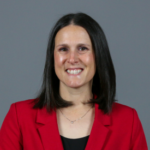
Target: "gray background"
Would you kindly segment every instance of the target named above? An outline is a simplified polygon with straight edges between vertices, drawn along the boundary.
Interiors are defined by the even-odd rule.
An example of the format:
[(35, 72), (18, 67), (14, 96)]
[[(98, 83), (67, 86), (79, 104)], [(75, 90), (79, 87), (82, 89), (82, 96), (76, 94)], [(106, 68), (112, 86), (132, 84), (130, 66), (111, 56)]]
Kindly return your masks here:
[(88, 0), (77, 0), (71, 1), (67, 0), (43, 1), (38, 0), (34, 1), (24, 1), (10, 0), (4, 1), (0, 0), (0, 5), (0, 113), (0, 127), (5, 116), (9, 109), (11, 103), (18, 101), (34, 98), (40, 88), (45, 59), (48, 36), (51, 28), (57, 20), (59, 18), (66, 13), (75, 12), (83, 12), (88, 14), (94, 18), (102, 27), (106, 35), (109, 45), (116, 72), (117, 82), (117, 92), (116, 97), (119, 103), (127, 105), (136, 109), (143, 126), (149, 147), (150, 147), (150, 121), (149, 117), (150, 111), (149, 107), (150, 91), (150, 58), (150, 1), (143, 0), (139, 1), (122, 1), (112, 0), (108, 1)]

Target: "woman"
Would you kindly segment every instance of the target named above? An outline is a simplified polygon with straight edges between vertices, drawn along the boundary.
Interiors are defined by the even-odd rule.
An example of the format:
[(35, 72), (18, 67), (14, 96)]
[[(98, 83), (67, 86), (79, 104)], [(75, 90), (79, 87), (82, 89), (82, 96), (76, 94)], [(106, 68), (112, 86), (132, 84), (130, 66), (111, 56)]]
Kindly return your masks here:
[(148, 150), (145, 137), (142, 126), (135, 109), (119, 104), (115, 102), (115, 96), (116, 86), (115, 73), (106, 39), (103, 31), (96, 21), (86, 14), (80, 13), (76, 14), (68, 14), (59, 19), (54, 27), (50, 35), (48, 45), (44, 73), (43, 84), (39, 96), (35, 99), (23, 101), (12, 104), (1, 128), (0, 135), (0, 150), (22, 150), (20, 149), (29, 150), (78, 150), (130, 150)]

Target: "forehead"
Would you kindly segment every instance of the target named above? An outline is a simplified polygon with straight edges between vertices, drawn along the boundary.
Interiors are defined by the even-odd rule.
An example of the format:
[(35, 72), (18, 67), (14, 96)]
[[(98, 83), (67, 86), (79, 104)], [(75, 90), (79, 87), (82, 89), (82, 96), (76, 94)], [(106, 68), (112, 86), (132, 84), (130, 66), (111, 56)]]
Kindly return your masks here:
[(88, 33), (83, 27), (75, 25), (70, 25), (68, 26), (67, 26), (59, 30), (56, 35), (55, 40), (55, 44), (64, 43), (69, 42), (74, 43), (78, 42), (91, 44), (91, 41)]

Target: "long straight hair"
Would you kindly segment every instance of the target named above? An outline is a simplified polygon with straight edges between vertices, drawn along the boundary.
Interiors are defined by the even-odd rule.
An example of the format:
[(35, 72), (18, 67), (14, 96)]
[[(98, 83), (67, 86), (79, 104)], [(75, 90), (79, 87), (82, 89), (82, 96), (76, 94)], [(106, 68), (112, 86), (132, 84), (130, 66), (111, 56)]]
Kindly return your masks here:
[(45, 66), (43, 76), (43, 81), (42, 85), (41, 90), (35, 100), (35, 104), (33, 108), (40, 108), (40, 109), (46, 106), (48, 112), (50, 112), (50, 113), (57, 108), (61, 108), (66, 107), (73, 105), (74, 105), (71, 101), (67, 101), (60, 96), (59, 91), (59, 80), (55, 73), (54, 68), (54, 55), (55, 37), (58, 31), (64, 27), (65, 27), (71, 24), (83, 27), (86, 30), (90, 37), (94, 51), (95, 57), (96, 68), (96, 72), (93, 78), (92, 93), (97, 96), (96, 97), (96, 98), (91, 99), (85, 104), (95, 104), (95, 103), (99, 104), (99, 109), (101, 109), (104, 113), (108, 113), (111, 111), (112, 105), (115, 100), (116, 86), (116, 79), (115, 72), (112, 60), (110, 54), (109, 49), (105, 35), (102, 29), (98, 23), (92, 18), (86, 14), (82, 13), (78, 13), (74, 14), (72, 13), (66, 15), (59, 19), (51, 31), (48, 42), (46, 58)]

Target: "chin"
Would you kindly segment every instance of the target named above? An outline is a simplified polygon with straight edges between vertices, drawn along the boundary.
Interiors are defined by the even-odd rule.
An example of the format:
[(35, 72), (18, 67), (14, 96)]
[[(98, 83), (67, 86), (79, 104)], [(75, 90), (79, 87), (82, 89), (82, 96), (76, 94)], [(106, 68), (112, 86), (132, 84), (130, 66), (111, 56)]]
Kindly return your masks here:
[(78, 88), (82, 86), (83, 85), (67, 85), (68, 87), (73, 88)]
[(65, 85), (71, 88), (78, 88), (82, 86), (83, 86), (83, 84), (79, 84), (78, 82), (78, 84), (74, 83), (70, 84), (67, 84)]

